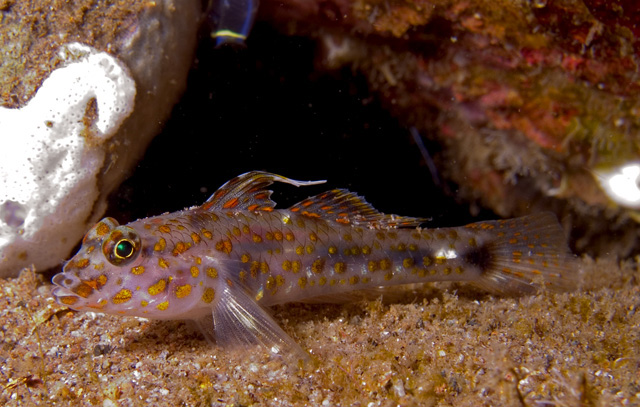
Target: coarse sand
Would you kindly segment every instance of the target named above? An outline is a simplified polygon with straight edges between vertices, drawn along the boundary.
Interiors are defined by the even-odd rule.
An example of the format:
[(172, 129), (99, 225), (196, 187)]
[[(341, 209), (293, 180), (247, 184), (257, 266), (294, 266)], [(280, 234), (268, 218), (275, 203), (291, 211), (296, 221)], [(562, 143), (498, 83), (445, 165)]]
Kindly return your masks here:
[(536, 296), (497, 298), (464, 285), (438, 284), (376, 300), (362, 300), (349, 304), (291, 304), (273, 309), (276, 319), (311, 355), (311, 361), (303, 366), (291, 366), (259, 349), (222, 349), (210, 343), (183, 321), (158, 321), (71, 311), (55, 303), (50, 294), (50, 283), (32, 270), (24, 270), (17, 279), (0, 280), (0, 347), (1, 373), (0, 405), (202, 406), (303, 405), (343, 406), (444, 405), (469, 406), (584, 406), (636, 405), (640, 403), (639, 271), (637, 263), (581, 258), (582, 288), (577, 292), (560, 294), (544, 292)]

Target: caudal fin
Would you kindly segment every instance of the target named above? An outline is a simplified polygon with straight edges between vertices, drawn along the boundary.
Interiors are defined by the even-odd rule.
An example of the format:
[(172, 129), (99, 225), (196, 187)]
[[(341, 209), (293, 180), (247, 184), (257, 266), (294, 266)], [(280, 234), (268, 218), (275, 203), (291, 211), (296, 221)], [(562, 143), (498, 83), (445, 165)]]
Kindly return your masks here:
[(227, 44), (234, 44), (239, 45), (243, 44), (249, 34), (256, 16), (259, 0), (210, 0), (211, 15), (210, 17), (213, 21), (216, 28), (210, 35), (216, 40), (216, 45), (221, 46)]
[(483, 275), (474, 283), (492, 292), (504, 294), (528, 294), (537, 292), (541, 289), (550, 289), (556, 291), (563, 291), (575, 289), (579, 281), (579, 271), (577, 259), (568, 248), (563, 230), (554, 215), (550, 213), (541, 213), (514, 219), (482, 222), (467, 225), (466, 227), (486, 231), (488, 236), (484, 243), (471, 253), (468, 260), (480, 267)]

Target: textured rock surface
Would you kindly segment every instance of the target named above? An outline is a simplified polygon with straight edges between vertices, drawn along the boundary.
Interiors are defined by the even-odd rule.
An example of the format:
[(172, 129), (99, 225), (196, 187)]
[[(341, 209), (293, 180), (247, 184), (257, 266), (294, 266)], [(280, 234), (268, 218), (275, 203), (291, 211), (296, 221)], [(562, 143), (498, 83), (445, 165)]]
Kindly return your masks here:
[[(638, 64), (640, 53), (638, 5), (632, 1), (614, 1), (609, 8), (598, 1), (511, 1), (409, 0), (387, 1), (336, 0), (303, 2), (294, 0), (263, 1), (263, 16), (285, 32), (316, 36), (322, 48), (318, 58), (319, 65), (332, 69), (347, 64), (367, 76), (371, 89), (406, 126), (415, 126), (423, 136), (436, 141), (444, 149), (435, 158), (441, 172), (459, 188), (459, 196), (490, 208), (503, 217), (539, 210), (554, 210), (572, 228), (576, 249), (597, 252), (614, 252), (625, 255), (637, 253), (639, 231), (636, 211), (601, 188), (594, 175), (599, 169), (612, 170), (639, 159), (640, 110)], [(613, 242), (607, 236), (614, 232), (618, 238)]]
[[(0, 4), (0, 51), (4, 58), (0, 70), (0, 103), (4, 106), (0, 120), (2, 151), (14, 158), (29, 157), (34, 161), (28, 165), (24, 162), (2, 163), (2, 173), (5, 178), (0, 204), (0, 276), (14, 275), (23, 267), (34, 263), (39, 269), (55, 266), (69, 256), (71, 250), (88, 228), (98, 220), (105, 210), (107, 196), (127, 175), (130, 168), (140, 157), (184, 88), (187, 72), (191, 65), (202, 4), (195, 0), (177, 2), (167, 0), (155, 2), (136, 1), (111, 3), (86, 1), (73, 2), (54, 1), (42, 5), (37, 2), (4, 2)], [(119, 59), (115, 66), (126, 65), (136, 85), (135, 110), (127, 119), (108, 120), (106, 95), (88, 85), (89, 79), (72, 84), (47, 82), (50, 87), (67, 86), (59, 101), (49, 102), (51, 112), (47, 113), (46, 106), (38, 106), (39, 117), (30, 113), (30, 120), (16, 120), (20, 112), (33, 111), (39, 100), (38, 90), (46, 77), (68, 63), (69, 55), (63, 51), (65, 44), (79, 42)], [(59, 119), (69, 117), (65, 96), (80, 93), (72, 114), (78, 123), (66, 124), (73, 132), (62, 131)], [(131, 101), (117, 101), (112, 107), (130, 105)], [(129, 91), (121, 90), (118, 99), (130, 95)], [(111, 127), (107, 136), (103, 133), (108, 121)], [(55, 81), (64, 75), (52, 74), (50, 80)], [(24, 175), (26, 182), (20, 186), (16, 184)], [(104, 74), (118, 75), (115, 69)], [(60, 165), (67, 167), (60, 173)]]
[(86, 227), (85, 222), (92, 217), (93, 205), (100, 195), (98, 176), (107, 155), (106, 147), (122, 123), (133, 111), (136, 92), (135, 83), (124, 66), (109, 55), (78, 43), (72, 43), (62, 47), (59, 52), (69, 59), (68, 64), (59, 67), (43, 82), (35, 96), (24, 107), (15, 109), (0, 108), (0, 203), (0, 271), (7, 276), (21, 264), (32, 263), (46, 267), (55, 265)]

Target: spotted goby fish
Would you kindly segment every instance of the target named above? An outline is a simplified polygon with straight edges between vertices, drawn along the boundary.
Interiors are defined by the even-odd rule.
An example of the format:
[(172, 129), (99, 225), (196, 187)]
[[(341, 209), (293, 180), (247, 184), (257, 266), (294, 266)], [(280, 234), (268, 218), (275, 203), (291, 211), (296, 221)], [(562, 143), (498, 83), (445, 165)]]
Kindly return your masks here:
[(357, 292), (399, 285), (441, 281), (467, 281), (496, 293), (533, 294), (541, 288), (570, 289), (576, 281), (575, 259), (567, 248), (563, 231), (553, 214), (543, 213), (514, 219), (479, 222), (460, 227), (430, 229), (418, 227), (426, 219), (382, 214), (361, 197), (344, 189), (334, 189), (306, 199), (287, 209), (275, 209), (268, 186), (276, 181), (299, 186), (317, 184), (325, 181), (297, 181), (266, 172), (255, 171), (238, 176), (222, 186), (201, 206), (139, 220), (121, 226), (114, 218), (104, 218), (88, 232), (79, 251), (53, 279), (53, 294), (58, 302), (73, 309), (160, 319), (186, 319), (195, 321), (207, 339), (222, 345), (263, 345), (273, 353), (306, 354), (278, 325), (265, 308), (278, 304), (336, 296), (347, 297)]

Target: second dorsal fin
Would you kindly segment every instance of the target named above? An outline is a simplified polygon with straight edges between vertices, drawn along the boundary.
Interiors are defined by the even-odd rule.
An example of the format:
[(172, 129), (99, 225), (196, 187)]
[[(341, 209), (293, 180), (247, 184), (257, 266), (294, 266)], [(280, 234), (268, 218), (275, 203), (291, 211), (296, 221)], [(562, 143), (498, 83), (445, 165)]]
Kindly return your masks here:
[(402, 216), (385, 214), (377, 210), (362, 197), (345, 189), (334, 189), (306, 199), (292, 206), (290, 210), (305, 216), (332, 220), (344, 224), (363, 226), (376, 229), (378, 228), (401, 227), (416, 227), (430, 219), (407, 217)]
[(259, 171), (254, 171), (245, 173), (234, 178), (221, 186), (201, 207), (202, 209), (212, 211), (238, 210), (263, 211), (272, 211), (276, 205), (270, 198), (272, 191), (265, 189), (275, 182), (281, 182), (297, 186), (303, 186), (320, 184), (326, 182), (325, 180), (315, 181), (299, 181), (291, 179), (275, 174)]

